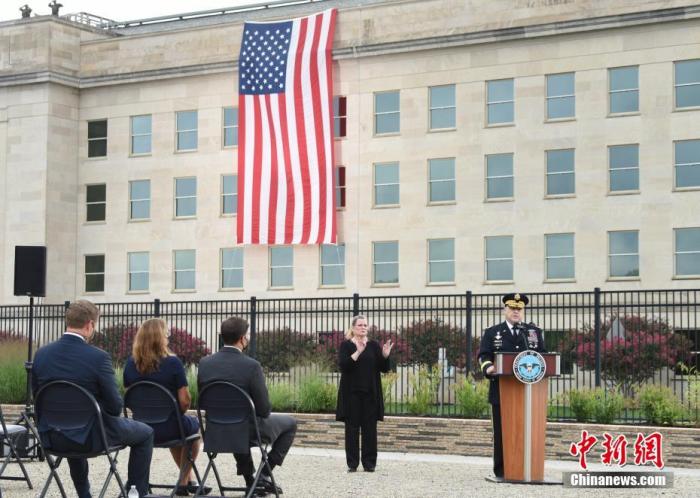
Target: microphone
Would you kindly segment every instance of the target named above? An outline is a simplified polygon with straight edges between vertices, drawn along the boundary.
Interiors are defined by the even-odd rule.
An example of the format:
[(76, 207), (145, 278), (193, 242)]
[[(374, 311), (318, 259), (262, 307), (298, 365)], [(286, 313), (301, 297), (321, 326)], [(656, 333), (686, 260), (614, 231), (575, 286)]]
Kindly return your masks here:
[(527, 331), (526, 327), (521, 320), (514, 325), (514, 328), (518, 330), (519, 334), (519, 335), (522, 339), (525, 351), (530, 349), (529, 342), (526, 337)]

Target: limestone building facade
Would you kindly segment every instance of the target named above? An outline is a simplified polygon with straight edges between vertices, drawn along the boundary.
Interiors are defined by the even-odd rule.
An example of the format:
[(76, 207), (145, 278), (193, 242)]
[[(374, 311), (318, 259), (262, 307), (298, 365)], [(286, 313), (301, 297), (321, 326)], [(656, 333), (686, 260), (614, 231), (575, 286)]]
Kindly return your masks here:
[[(700, 277), (700, 2), (684, 0), (473, 0), (326, 0), (240, 12), (233, 10), (129, 22), (111, 22), (92, 15), (44, 16), (0, 22), (0, 298), (3, 303), (24, 302), (12, 296), (14, 246), (48, 246), (47, 303), (87, 296), (97, 302), (327, 296), (483, 292), (624, 289), (697, 288)], [(237, 246), (235, 236), (237, 93), (237, 63), (243, 20), (286, 20), (330, 7), (339, 8), (334, 47), (335, 109), (339, 247), (297, 246)]]

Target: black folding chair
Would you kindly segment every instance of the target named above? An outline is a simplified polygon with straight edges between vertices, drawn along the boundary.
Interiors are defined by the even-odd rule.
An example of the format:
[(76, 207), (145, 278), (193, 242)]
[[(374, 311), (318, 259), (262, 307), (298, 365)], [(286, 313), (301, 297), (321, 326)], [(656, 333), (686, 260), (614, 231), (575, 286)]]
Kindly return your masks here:
[[(275, 497), (280, 498), (268, 458), (267, 447), (263, 442), (260, 433), (253, 401), (243, 389), (230, 382), (217, 381), (208, 384), (199, 392), (198, 399), (197, 413), (204, 438), (204, 448), (209, 460), (198, 491), (195, 496), (199, 494), (207, 479), (209, 472), (213, 470), (220, 493), (223, 497), (225, 491), (247, 491), (246, 498), (251, 498), (257, 489), (264, 490), (258, 486), (262, 470), (266, 466), (275, 491)], [(258, 447), (261, 453), (261, 460), (253, 481), (249, 489), (245, 487), (227, 487), (222, 484), (215, 462), (218, 453), (206, 451), (207, 445), (207, 435), (205, 422), (220, 425), (234, 425), (239, 426), (241, 430), (250, 431), (251, 423), (254, 428), (254, 438), (250, 438), (250, 447)], [(221, 447), (221, 441), (216, 445)], [(207, 413), (204, 417), (202, 412)], [(231, 452), (235, 452), (232, 447)]]
[(92, 394), (82, 387), (72, 382), (58, 380), (48, 383), (40, 388), (35, 397), (35, 414), (38, 427), (47, 427), (52, 431), (60, 432), (73, 430), (84, 427), (94, 420), (93, 431), (97, 429), (99, 438), (99, 448), (90, 448), (87, 443), (82, 451), (64, 451), (54, 448), (46, 448), (32, 426), (30, 428), (41, 445), (41, 449), (45, 455), (50, 472), (39, 498), (45, 497), (52, 480), (55, 479), (63, 498), (67, 498), (65, 490), (58, 474), (57, 470), (64, 458), (92, 458), (100, 456), (107, 457), (110, 469), (98, 497), (103, 498), (113, 475), (117, 479), (121, 497), (126, 498), (128, 494), (123, 481), (117, 469), (117, 461), (118, 453), (127, 446), (122, 444), (109, 445), (105, 430), (100, 407)]
[[(162, 385), (149, 381), (141, 381), (133, 384), (126, 391), (124, 397), (124, 412), (127, 417), (127, 409), (131, 411), (133, 419), (149, 425), (164, 423), (173, 415), (177, 420), (179, 436), (175, 439), (154, 444), (154, 448), (170, 448), (184, 446), (187, 450), (187, 460), (192, 465), (198, 484), (201, 482), (199, 473), (195, 464), (192, 453), (192, 448), (195, 442), (200, 439), (199, 432), (186, 437), (181, 418), (179, 405), (174, 396)], [(149, 488), (156, 489), (172, 489), (170, 497), (175, 495), (177, 485), (184, 475), (187, 466), (182, 465), (178, 478), (174, 485), (149, 483)]]
[[(28, 432), (27, 427), (20, 425), (10, 424), (6, 424), (0, 405), (0, 447), (7, 446), (7, 454), (0, 469), (0, 480), (25, 481), (30, 489), (33, 489), (31, 481), (24, 465), (16, 449), (15, 440), (19, 436)], [(23, 476), (7, 476), (2, 474), (10, 463), (18, 463)]]

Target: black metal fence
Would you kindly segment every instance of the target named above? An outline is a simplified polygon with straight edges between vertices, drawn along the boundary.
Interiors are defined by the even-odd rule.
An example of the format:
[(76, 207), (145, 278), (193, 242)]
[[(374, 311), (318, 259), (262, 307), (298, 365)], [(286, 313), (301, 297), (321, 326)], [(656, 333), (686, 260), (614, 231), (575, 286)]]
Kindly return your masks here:
[[(353, 315), (366, 315), (373, 335), (381, 342), (391, 338), (395, 344), (392, 356), (396, 365), (395, 372), (386, 378), (385, 393), (388, 414), (421, 413), (442, 416), (464, 416), (458, 391), (468, 373), (480, 377), (476, 358), (483, 329), (502, 321), (501, 295), (464, 293), (450, 295), (362, 296), (327, 298), (256, 299), (216, 301), (121, 303), (98, 304), (102, 314), (94, 343), (110, 352), (118, 365), (127, 358), (137, 326), (146, 318), (163, 317), (171, 328), (171, 347), (187, 364), (196, 364), (201, 357), (218, 348), (218, 331), (221, 320), (236, 315), (249, 319), (251, 336), (249, 354), (263, 363), (269, 383), (289, 383), (296, 386), (314, 371), (329, 383), (337, 383), (336, 352)], [(697, 399), (691, 399), (693, 374), (699, 366), (700, 334), (700, 289), (680, 290), (603, 291), (597, 288), (589, 292), (531, 293), (525, 319), (544, 329), (547, 348), (562, 354), (562, 375), (550, 380), (550, 418), (564, 420), (573, 417), (565, 396), (571, 390), (596, 387), (615, 388), (631, 400), (644, 385), (667, 386), (686, 407), (697, 410)], [(33, 336), (37, 347), (62, 335), (65, 305), (34, 305)], [(0, 335), (27, 336), (29, 306), (0, 306)], [(620, 420), (629, 423), (645, 421), (639, 409), (629, 400)], [(429, 399), (428, 408), (415, 402), (427, 388)]]

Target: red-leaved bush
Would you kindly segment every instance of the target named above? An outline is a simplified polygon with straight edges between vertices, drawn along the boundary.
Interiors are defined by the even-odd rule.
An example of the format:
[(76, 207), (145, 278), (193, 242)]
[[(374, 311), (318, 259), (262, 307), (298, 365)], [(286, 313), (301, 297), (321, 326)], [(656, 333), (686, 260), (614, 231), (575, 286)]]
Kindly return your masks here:
[[(91, 343), (109, 353), (115, 365), (122, 366), (131, 354), (134, 340), (138, 328), (133, 324), (117, 324), (95, 333)], [(170, 327), (168, 340), (170, 350), (186, 365), (197, 364), (200, 359), (212, 353), (204, 340), (195, 337), (184, 329)]]
[[(623, 393), (630, 395), (640, 385), (662, 367), (674, 367), (678, 361), (682, 360), (689, 349), (687, 338), (674, 332), (664, 320), (634, 316), (622, 316), (622, 317), (612, 317), (601, 326), (601, 342), (600, 347), (601, 377), (607, 382), (622, 389)], [(595, 333), (591, 326), (585, 326), (579, 333), (579, 339), (575, 351), (576, 362), (580, 368), (587, 370), (595, 370)], [(618, 318), (625, 330), (624, 337), (606, 338), (616, 318)]]

